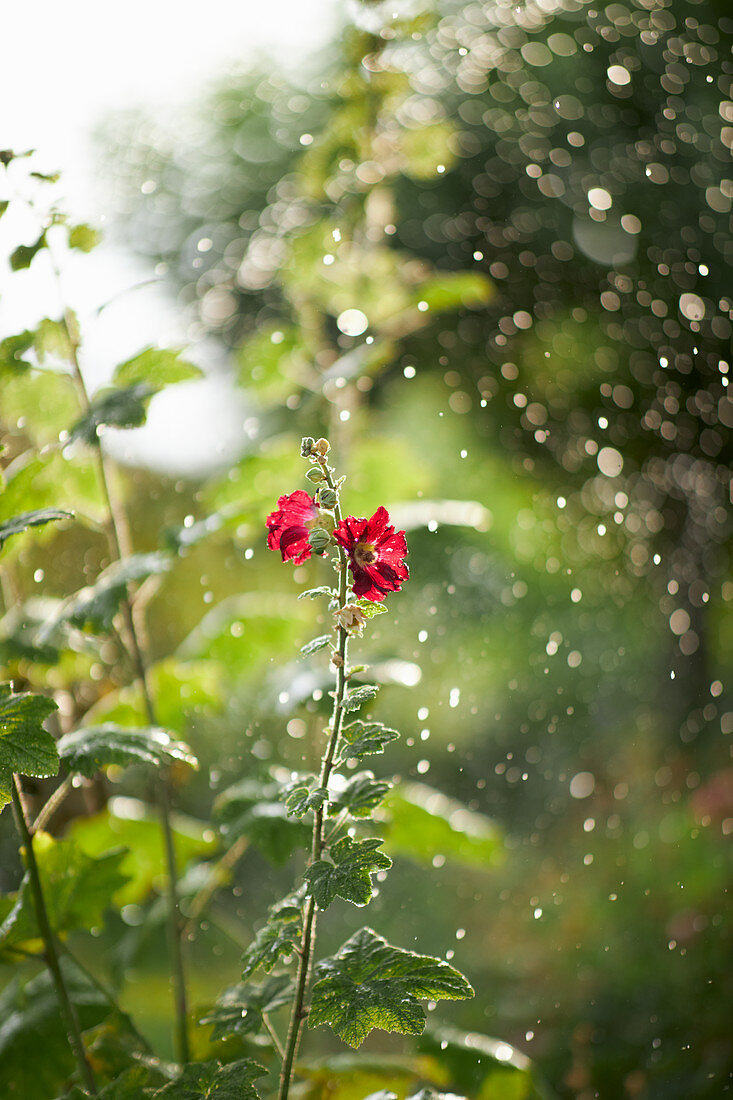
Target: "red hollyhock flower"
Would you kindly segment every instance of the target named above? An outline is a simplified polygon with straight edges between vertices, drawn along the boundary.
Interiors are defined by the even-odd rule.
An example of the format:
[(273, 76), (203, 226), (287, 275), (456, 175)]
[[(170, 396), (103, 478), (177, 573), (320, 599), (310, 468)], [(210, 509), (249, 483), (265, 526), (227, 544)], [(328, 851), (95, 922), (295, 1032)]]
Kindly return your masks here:
[(319, 511), (314, 499), (305, 490), (297, 490), (291, 494), (282, 496), (278, 499), (278, 509), (267, 517), (268, 536), (267, 543), (271, 550), (280, 550), (283, 562), (290, 560), (297, 564), (305, 562), (311, 555), (311, 548), (308, 542), (310, 529), (319, 523)]
[(389, 522), (389, 515), (385, 507), (379, 507), (371, 519), (348, 517), (342, 521), (333, 533), (333, 537), (348, 553), (349, 565), (354, 578), (353, 591), (355, 595), (373, 602), (383, 602), (387, 593), (400, 590), (403, 581), (409, 578), (409, 571), (403, 560), (407, 553), (405, 531), (397, 532)]

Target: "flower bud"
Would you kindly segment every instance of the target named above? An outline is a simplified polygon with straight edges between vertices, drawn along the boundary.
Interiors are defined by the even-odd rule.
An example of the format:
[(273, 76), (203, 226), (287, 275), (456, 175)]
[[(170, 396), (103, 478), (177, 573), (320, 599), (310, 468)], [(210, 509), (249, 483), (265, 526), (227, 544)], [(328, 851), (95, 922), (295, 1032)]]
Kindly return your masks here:
[(324, 475), (319, 466), (313, 466), (306, 472), (305, 476), (310, 482), (317, 483), (324, 481)]
[(330, 444), (328, 440), (324, 438), (319, 438), (313, 446), (313, 450), (323, 457), (330, 451)]
[(318, 503), (323, 507), (327, 509), (331, 509), (338, 503), (338, 494), (330, 488), (322, 488), (318, 494)]
[(333, 540), (329, 532), (322, 528), (315, 528), (310, 531), (309, 540), (309, 544), (313, 552), (317, 554), (324, 553)]
[(312, 455), (315, 444), (313, 437), (303, 437), (301, 443), (301, 456), (306, 458)]

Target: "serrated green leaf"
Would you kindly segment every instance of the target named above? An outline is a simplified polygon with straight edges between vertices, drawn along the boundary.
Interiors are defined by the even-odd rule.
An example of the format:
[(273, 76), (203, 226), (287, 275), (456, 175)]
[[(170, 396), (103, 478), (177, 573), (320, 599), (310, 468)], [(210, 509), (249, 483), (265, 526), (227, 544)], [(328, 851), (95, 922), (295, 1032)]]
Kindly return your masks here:
[(302, 918), (301, 897), (297, 894), (292, 894), (269, 908), (266, 924), (257, 932), (255, 937), (242, 956), (243, 971), (241, 976), (245, 981), (257, 968), (262, 967), (267, 972), (271, 971), (281, 957), (288, 959), (299, 947), (302, 934)]
[(222, 1040), (234, 1035), (246, 1035), (259, 1032), (263, 1025), (263, 1016), (290, 1002), (293, 994), (293, 982), (288, 974), (277, 974), (270, 977), (261, 983), (240, 983), (226, 990), (219, 998), (215, 1007), (200, 1019), (200, 1023), (205, 1026), (213, 1025), (212, 1041)]
[(323, 806), (328, 800), (328, 788), (312, 785), (317, 781), (313, 776), (309, 784), (301, 781), (296, 781), (288, 786), (281, 794), (281, 798), (284, 798), (288, 816), (295, 817), (301, 817), (310, 810), (316, 810)]
[(0, 522), (0, 547), (11, 536), (22, 532), (33, 526), (40, 526), (50, 522), (69, 518), (73, 518), (73, 513), (55, 508), (45, 508), (22, 513), (8, 520)]
[(350, 690), (343, 701), (342, 709), (347, 712), (356, 711), (365, 703), (371, 700), (377, 695), (379, 688), (377, 685), (362, 685)]
[[(113, 894), (125, 884), (127, 878), (120, 868), (128, 852), (119, 848), (95, 858), (84, 852), (74, 839), (56, 839), (45, 833), (38, 832), (34, 835), (33, 846), (51, 926), (58, 936), (79, 929), (90, 929), (102, 923), (102, 917)], [(14, 907), (0, 929), (0, 953), (23, 944), (30, 950), (36, 941), (39, 951), (42, 946), (30, 881), (26, 874), (18, 891)]]
[(336, 592), (328, 586), (319, 586), (301, 592), (298, 596), (298, 600), (302, 600), (307, 598), (314, 599), (318, 596), (322, 595), (326, 595), (333, 599), (336, 595)]
[(386, 605), (382, 603), (378, 603), (361, 598), (351, 601), (351, 606), (356, 605), (364, 616), (369, 619), (381, 614), (385, 613), (389, 610)]
[(43, 695), (27, 693), (13, 694), (11, 683), (0, 683), (0, 808), (12, 800), (12, 776), (14, 772), (33, 777), (44, 778), (56, 775), (59, 769), (59, 758), (54, 737), (43, 728), (43, 723), (48, 716), (57, 709), (57, 703)]
[(219, 1061), (189, 1064), (185, 1066), (179, 1078), (156, 1091), (151, 1100), (259, 1100), (258, 1094), (252, 1083), (267, 1071), (251, 1059), (241, 1059), (223, 1066)]
[(70, 248), (79, 250), (85, 253), (91, 252), (98, 244), (100, 240), (100, 234), (96, 229), (86, 224), (79, 224), (70, 228), (68, 242)]
[(329, 1024), (339, 1037), (356, 1048), (374, 1028), (411, 1035), (421, 1034), (425, 1025), (425, 1015), (419, 1000), (462, 999), (473, 996), (473, 989), (462, 974), (442, 960), (394, 947), (369, 928), (363, 928), (352, 936), (335, 955), (317, 964), (308, 1023), (312, 1027)]
[(382, 754), (386, 745), (398, 739), (401, 735), (396, 731), (384, 726), (381, 722), (357, 720), (342, 728), (341, 734), (344, 744), (336, 763), (342, 763), (350, 759), (362, 759), (364, 756)]
[(332, 635), (328, 634), (314, 638), (299, 649), (303, 656), (309, 656), (327, 647), (332, 639)]
[(45, 230), (32, 245), (22, 245), (17, 247), (12, 253), (9, 260), (11, 269), (15, 271), (29, 268), (34, 258), (47, 244)]
[(124, 429), (140, 427), (146, 422), (148, 402), (156, 390), (145, 382), (141, 382), (122, 389), (109, 389), (94, 398), (89, 409), (70, 429), (70, 442), (80, 440), (89, 445), (97, 445), (100, 427), (113, 427)]
[(333, 817), (344, 811), (348, 812), (352, 817), (363, 818), (371, 816), (372, 811), (382, 800), (393, 785), (387, 780), (376, 780), (372, 771), (364, 771), (354, 775), (339, 794), (331, 799), (331, 805), (330, 812)]
[(80, 628), (88, 627), (101, 633), (110, 629), (121, 602), (127, 595), (129, 585), (153, 575), (159, 575), (168, 571), (172, 565), (172, 558), (166, 553), (159, 551), (150, 553), (133, 555), (119, 562), (115, 562), (102, 572), (95, 583), (80, 590), (63, 603), (56, 616), (47, 622), (39, 633), (38, 641), (41, 645), (53, 632), (60, 623), (67, 622)]
[(158, 727), (128, 728), (112, 723), (106, 723), (101, 725), (79, 729), (63, 736), (57, 746), (60, 758), (68, 771), (92, 778), (101, 769), (109, 765), (148, 764), (159, 768), (179, 761), (197, 769), (198, 761), (184, 742), (174, 739), (169, 732)]
[(313, 895), (319, 909), (325, 910), (338, 895), (357, 906), (367, 905), (373, 894), (371, 875), (379, 871), (388, 869), (393, 861), (377, 850), (382, 844), (382, 838), (371, 838), (355, 840), (347, 834), (329, 848), (328, 853), (329, 859), (318, 859), (305, 872), (304, 877), (309, 885), (308, 893)]
[(119, 365), (114, 372), (113, 381), (116, 386), (129, 387), (143, 384), (148, 386), (152, 392), (158, 392), (168, 385), (203, 377), (203, 373), (199, 368), (181, 357), (181, 351), (176, 349), (164, 349), (151, 346)]

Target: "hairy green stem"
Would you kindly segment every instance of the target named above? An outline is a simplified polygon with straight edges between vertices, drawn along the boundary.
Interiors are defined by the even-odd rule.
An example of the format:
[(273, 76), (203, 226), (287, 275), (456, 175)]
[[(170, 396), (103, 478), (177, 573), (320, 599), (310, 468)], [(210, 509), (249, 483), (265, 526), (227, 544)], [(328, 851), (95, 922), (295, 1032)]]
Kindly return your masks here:
[[(182, 948), (182, 925), (178, 893), (178, 880), (168, 787), (165, 776), (160, 776), (156, 784), (156, 798), (161, 818), (167, 876), (167, 921), (172, 977), (175, 1018), (175, 1047), (177, 1060), (184, 1063), (190, 1060), (186, 982)], [(122, 561), (132, 553), (132, 545), (127, 518), (121, 501), (111, 487), (112, 480), (107, 458), (99, 440), (94, 450), (107, 513), (105, 526), (110, 553), (113, 560)], [(126, 627), (128, 649), (141, 690), (146, 714), (151, 725), (157, 725), (154, 705), (148, 679), (147, 664), (143, 641), (144, 629), (142, 622), (136, 622), (129, 586), (127, 596), (121, 603)], [(79, 341), (71, 314), (64, 310), (64, 323), (71, 351), (72, 374), (82, 408), (88, 413), (91, 406), (78, 355)]]
[[(316, 903), (310, 895), (305, 905), (303, 932), (301, 942), (295, 994), (283, 1059), (280, 1081), (279, 1100), (287, 1100), (303, 1024), (307, 1014), (306, 1002), (313, 959), (316, 929)], [(347, 680), (346, 667), (348, 634), (345, 628), (339, 624), (338, 631), (336, 686), (333, 712), (327, 747), (323, 758), (319, 785), (327, 789), (340, 736), (343, 714), (343, 704)], [(311, 855), (311, 864), (319, 859), (325, 846), (324, 829), (324, 807), (319, 807), (314, 813)], [(347, 604), (347, 554), (339, 545), (339, 580), (338, 606), (341, 610)], [(330, 469), (324, 457), (319, 462), (327, 484), (332, 490), (337, 491)], [(337, 525), (342, 521), (338, 496), (334, 514)]]
[(17, 779), (14, 775), (11, 782), (13, 803), (18, 830), (25, 848), (28, 871), (34, 900), (35, 912), (44, 946), (44, 957), (52, 977), (66, 1026), (69, 1042), (76, 1059), (81, 1079), (87, 1092), (93, 1095), (97, 1095), (95, 1078), (84, 1047), (79, 1019), (67, 988), (60, 963), (58, 944), (50, 923), (38, 867), (33, 846), (33, 835), (28, 825), (19, 792)]

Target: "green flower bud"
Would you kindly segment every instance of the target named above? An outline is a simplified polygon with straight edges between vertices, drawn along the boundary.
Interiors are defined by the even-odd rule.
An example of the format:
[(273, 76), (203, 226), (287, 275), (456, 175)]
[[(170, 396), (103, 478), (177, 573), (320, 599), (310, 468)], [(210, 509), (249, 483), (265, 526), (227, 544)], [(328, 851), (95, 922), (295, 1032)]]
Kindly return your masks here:
[(316, 484), (321, 482), (325, 479), (323, 473), (320, 467), (313, 467), (307, 471), (305, 475), (308, 480)]
[(311, 456), (315, 445), (315, 441), (313, 437), (303, 437), (301, 443), (301, 456), (306, 458)]
[(317, 554), (321, 554), (325, 552), (328, 547), (333, 541), (330, 533), (322, 528), (315, 528), (311, 530), (309, 537), (309, 543), (313, 552)]
[(329, 488), (322, 488), (318, 494), (318, 503), (323, 507), (327, 509), (331, 509), (338, 503), (338, 494), (333, 490)]

